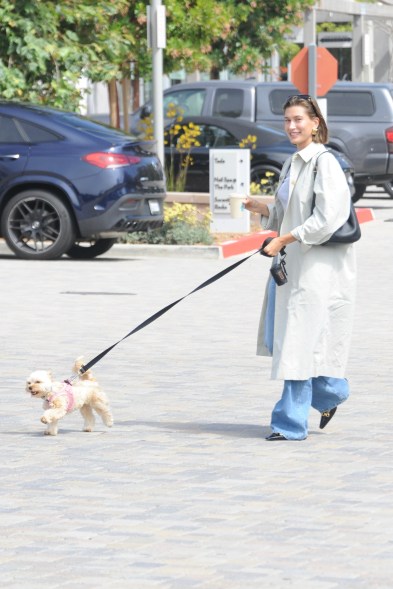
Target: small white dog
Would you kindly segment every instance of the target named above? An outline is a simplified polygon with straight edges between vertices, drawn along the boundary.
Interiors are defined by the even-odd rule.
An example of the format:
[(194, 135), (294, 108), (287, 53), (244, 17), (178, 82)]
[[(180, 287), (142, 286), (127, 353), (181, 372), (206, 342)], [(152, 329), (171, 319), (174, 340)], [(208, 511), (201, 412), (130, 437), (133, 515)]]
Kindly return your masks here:
[[(93, 430), (95, 421), (93, 413), (93, 409), (100, 415), (105, 425), (110, 427), (114, 424), (108, 400), (89, 370), (85, 373), (79, 376), (79, 381), (73, 384), (53, 380), (51, 372), (43, 370), (36, 370), (28, 378), (26, 384), (26, 390), (31, 396), (38, 397), (44, 400), (44, 406), (45, 411), (41, 418), (41, 422), (48, 425), (45, 434), (55, 436), (58, 432), (58, 421), (68, 413), (79, 409), (84, 419), (83, 431), (89, 432)], [(83, 363), (83, 358), (78, 358), (74, 364), (73, 371), (77, 374)]]

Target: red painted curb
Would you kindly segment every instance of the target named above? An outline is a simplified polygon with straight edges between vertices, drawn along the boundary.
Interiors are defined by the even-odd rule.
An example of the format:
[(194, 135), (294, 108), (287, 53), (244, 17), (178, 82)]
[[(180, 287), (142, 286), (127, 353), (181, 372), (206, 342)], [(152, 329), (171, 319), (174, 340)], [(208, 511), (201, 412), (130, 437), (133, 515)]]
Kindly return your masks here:
[(369, 208), (359, 208), (355, 210), (357, 211), (356, 212), (359, 223), (362, 223), (372, 221), (375, 219), (373, 210)]
[[(232, 240), (221, 243), (219, 246), (221, 250), (222, 257), (225, 258), (246, 253), (250, 251), (259, 249), (266, 238), (275, 236), (276, 232), (266, 231), (263, 231), (251, 234), (237, 240)], [(374, 220), (374, 214), (372, 209), (366, 208), (355, 209), (360, 224), (361, 223), (368, 222)]]

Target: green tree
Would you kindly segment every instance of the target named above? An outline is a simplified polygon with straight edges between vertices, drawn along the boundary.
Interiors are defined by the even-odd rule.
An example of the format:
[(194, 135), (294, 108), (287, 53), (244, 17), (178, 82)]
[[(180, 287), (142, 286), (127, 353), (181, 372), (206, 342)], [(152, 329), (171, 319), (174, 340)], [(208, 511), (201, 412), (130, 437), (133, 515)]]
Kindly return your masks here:
[(8, 99), (18, 98), (39, 103), (46, 103), (69, 107), (75, 106), (81, 97), (77, 87), (80, 71), (77, 57), (72, 50), (73, 44), (72, 34), (61, 35), (59, 28), (59, 15), (54, 2), (10, 1), (2, 0), (0, 7), (0, 92), (2, 97)]
[(211, 77), (218, 77), (219, 72), (226, 69), (238, 75), (247, 75), (253, 72), (266, 70), (265, 62), (275, 48), (290, 58), (297, 49), (284, 39), (294, 25), (301, 23), (304, 10), (314, 4), (314, 0), (271, 0), (263, 3), (258, 0), (193, 0), (166, 0), (168, 19), (168, 45), (166, 55), (166, 65), (168, 72), (183, 67), (188, 71), (197, 69), (210, 72)]
[(129, 75), (130, 61), (137, 59), (138, 63), (147, 62), (146, 49), (140, 50), (146, 35), (146, 2), (131, 2), (127, 0), (108, 1), (104, 0), (65, 0), (61, 2), (40, 0), (2, 0), (0, 6), (0, 95), (7, 99), (19, 99), (73, 109), (78, 109), (81, 98), (80, 79), (84, 76), (93, 81), (107, 82), (113, 89), (113, 81)]

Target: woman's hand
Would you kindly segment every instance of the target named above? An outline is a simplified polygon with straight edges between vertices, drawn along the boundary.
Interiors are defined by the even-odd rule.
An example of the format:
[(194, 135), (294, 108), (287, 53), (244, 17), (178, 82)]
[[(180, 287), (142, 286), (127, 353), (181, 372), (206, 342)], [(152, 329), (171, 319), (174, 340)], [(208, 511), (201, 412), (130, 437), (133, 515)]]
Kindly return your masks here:
[(285, 246), (296, 241), (297, 240), (289, 233), (285, 235), (277, 237), (272, 239), (268, 245), (262, 251), (267, 255), (273, 257), (277, 255)]
[(275, 238), (273, 238), (270, 242), (263, 250), (264, 253), (269, 256), (273, 257), (277, 255), (281, 250), (284, 246), (284, 245), (279, 237)]
[(253, 213), (255, 213), (260, 214), (264, 216), (269, 216), (269, 210), (266, 204), (259, 201), (250, 197), (246, 197), (246, 198), (243, 204), (245, 209)]

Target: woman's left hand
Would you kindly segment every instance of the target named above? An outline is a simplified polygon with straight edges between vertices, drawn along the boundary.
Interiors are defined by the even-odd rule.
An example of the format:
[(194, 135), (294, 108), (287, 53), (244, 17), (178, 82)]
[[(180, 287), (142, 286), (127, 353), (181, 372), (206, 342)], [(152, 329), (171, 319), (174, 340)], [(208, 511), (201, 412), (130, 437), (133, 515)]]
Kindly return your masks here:
[(276, 256), (282, 249), (285, 245), (280, 237), (277, 237), (272, 239), (268, 245), (263, 249), (264, 253), (272, 257)]

